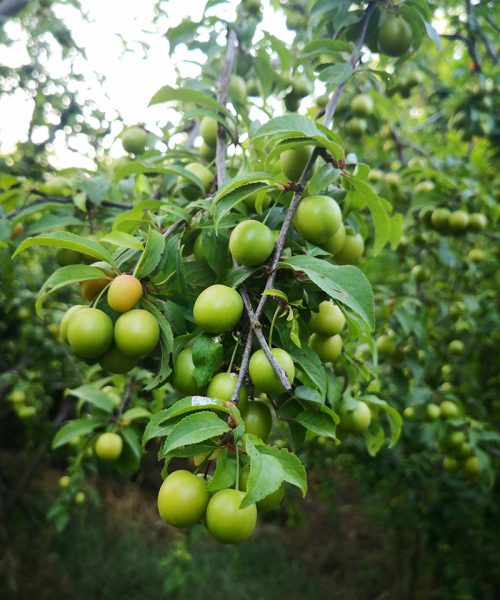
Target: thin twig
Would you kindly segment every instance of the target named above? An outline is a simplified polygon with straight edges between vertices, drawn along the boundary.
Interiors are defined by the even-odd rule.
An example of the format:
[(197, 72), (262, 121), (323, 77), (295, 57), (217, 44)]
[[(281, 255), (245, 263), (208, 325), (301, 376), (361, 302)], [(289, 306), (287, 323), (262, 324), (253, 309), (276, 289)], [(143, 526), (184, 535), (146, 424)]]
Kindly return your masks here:
[[(265, 290), (273, 288), (278, 266), (284, 246), (287, 233), (291, 224), (296, 209), (302, 197), (306, 185), (312, 173), (316, 161), (320, 153), (320, 148), (315, 148), (298, 182), (295, 187), (295, 191), (276, 241), (273, 257), (270, 267), (270, 273), (265, 285)], [(253, 335), (249, 335), (246, 342), (237, 382), (231, 401), (236, 404), (243, 381), (247, 374), (248, 362), (252, 345)], [(370, 2), (366, 10), (361, 31), (356, 44), (356, 48), (351, 57), (351, 64), (354, 68), (359, 60), (359, 51), (362, 46), (370, 19), (376, 7), (376, 3)], [(326, 107), (324, 123), (326, 127), (330, 126), (339, 100), (346, 83), (339, 86), (333, 93)], [(263, 294), (254, 313), (255, 320), (259, 321), (269, 296)]]
[[(6, 214), (5, 217), (8, 219), (15, 217), (24, 210), (45, 202), (50, 202), (65, 205), (73, 204), (73, 200), (70, 198), (53, 197), (49, 196), (43, 196), (43, 197), (22, 206)], [(103, 201), (99, 206), (123, 209), (124, 210), (128, 210), (132, 208), (133, 204), (111, 201)]]
[(168, 227), (162, 234), (165, 239), (174, 233), (181, 227), (187, 224), (187, 222), (185, 219), (181, 219), (176, 222)]
[[(235, 59), (237, 43), (237, 35), (235, 29), (228, 29), (226, 56), (224, 64), (220, 75), (217, 98), (220, 104), (225, 107), (227, 102), (229, 82)], [(220, 187), (224, 182), (226, 177), (225, 160), (225, 155), (226, 147), (225, 143), (226, 137), (226, 131), (222, 124), (218, 123), (216, 146), (216, 163), (217, 187)]]

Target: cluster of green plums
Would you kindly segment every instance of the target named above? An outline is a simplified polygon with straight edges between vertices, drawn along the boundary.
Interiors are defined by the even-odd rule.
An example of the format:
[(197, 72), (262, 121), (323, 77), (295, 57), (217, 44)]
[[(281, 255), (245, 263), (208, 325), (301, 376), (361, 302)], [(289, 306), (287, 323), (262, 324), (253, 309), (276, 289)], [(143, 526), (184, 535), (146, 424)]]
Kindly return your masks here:
[[(60, 323), (60, 335), (64, 342), (68, 343), (77, 356), (90, 364), (98, 362), (103, 369), (119, 374), (128, 372), (143, 358), (153, 352), (159, 342), (160, 330), (156, 319), (149, 311), (133, 308), (144, 294), (141, 282), (132, 275), (120, 274), (111, 281), (105, 280), (109, 287), (107, 294), (107, 301), (111, 310), (121, 313), (114, 323), (109, 315), (100, 309), (83, 305), (75, 305), (66, 312)], [(83, 282), (89, 284), (100, 279)]]
[(232, 544), (241, 543), (250, 537), (256, 527), (257, 519), (257, 512), (264, 512), (275, 508), (282, 500), (284, 493), (284, 485), (258, 502), (241, 509), (241, 503), (246, 491), (250, 474), (250, 466), (244, 466), (241, 470), (239, 480), (240, 490), (231, 488), (219, 490), (212, 494), (207, 488), (207, 480), (186, 470), (177, 470), (167, 476), (160, 488), (158, 495), (158, 508), (160, 516), (166, 523), (179, 528), (184, 528), (203, 523), (214, 538), (221, 543)]
[(443, 207), (439, 208), (425, 207), (419, 212), (419, 220), (427, 226), (444, 234), (461, 234), (469, 232), (479, 233), (485, 230), (488, 224), (487, 216), (479, 212), (470, 213), (461, 209), (452, 211)]

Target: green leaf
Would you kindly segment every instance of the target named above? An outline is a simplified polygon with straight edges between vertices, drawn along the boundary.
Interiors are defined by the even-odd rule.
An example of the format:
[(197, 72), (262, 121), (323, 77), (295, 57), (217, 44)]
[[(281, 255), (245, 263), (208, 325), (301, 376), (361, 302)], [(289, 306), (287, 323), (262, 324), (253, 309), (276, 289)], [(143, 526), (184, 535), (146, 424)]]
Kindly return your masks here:
[(306, 472), (304, 467), (297, 456), (285, 448), (279, 449), (273, 446), (259, 445), (258, 448), (261, 453), (273, 456), (278, 459), (282, 467), (284, 474), (284, 481), (299, 488), (304, 497), (307, 491), (307, 481)]
[(340, 52), (351, 52), (353, 48), (353, 44), (345, 41), (326, 39), (317, 39), (306, 44), (301, 51), (298, 58), (301, 63), (316, 57), (322, 57), (326, 55), (336, 55)]
[(229, 430), (229, 425), (212, 412), (206, 411), (202, 411), (185, 417), (178, 423), (174, 427), (167, 437), (162, 447), (160, 455), (165, 456), (178, 448), (199, 443), (208, 439), (221, 435)]
[(159, 232), (150, 227), (148, 233), (146, 243), (143, 253), (134, 271), (134, 276), (140, 279), (148, 276), (156, 269), (161, 259), (163, 252), (165, 249), (165, 240)]
[(300, 366), (300, 380), (310, 385), (318, 390), (321, 398), (320, 402), (324, 402), (326, 391), (326, 380), (325, 369), (318, 356), (315, 352), (305, 345), (304, 347), (298, 348), (295, 347), (290, 350), (291, 355), (297, 365)]
[(83, 436), (93, 431), (97, 428), (105, 425), (106, 420), (102, 418), (84, 418), (86, 419), (81, 419), (70, 421), (64, 424), (54, 437), (52, 444), (52, 448), (55, 449), (60, 447), (68, 443), (77, 437)]
[(368, 429), (364, 433), (365, 442), (368, 453), (373, 457), (379, 452), (383, 445), (385, 438), (385, 434), (383, 429), (381, 425), (378, 421), (373, 421)]
[(345, 179), (350, 182), (354, 189), (359, 192), (361, 196), (367, 203), (371, 213), (374, 225), (375, 235), (373, 250), (375, 256), (379, 253), (390, 239), (391, 231), (391, 223), (390, 218), (385, 209), (380, 198), (379, 198), (370, 185), (358, 178), (349, 176)]
[(250, 458), (250, 473), (247, 485), (247, 491), (240, 505), (242, 509), (264, 498), (278, 489), (281, 485), (285, 478), (285, 474), (280, 462), (277, 458), (271, 455), (261, 453), (252, 442), (249, 436), (245, 436), (245, 449)]
[(332, 438), (338, 442), (336, 434), (336, 424), (331, 415), (324, 412), (309, 410), (305, 410), (298, 414), (296, 420), (305, 428), (317, 435)]
[(233, 118), (231, 114), (224, 106), (204, 92), (188, 88), (176, 89), (170, 86), (165, 86), (156, 92), (150, 101), (149, 106), (172, 101), (178, 101), (184, 104), (195, 103), (225, 114), (232, 118)]
[(165, 34), (169, 42), (169, 54), (171, 55), (178, 44), (187, 42), (192, 39), (200, 24), (190, 19), (184, 19), (180, 24), (174, 27), (170, 27)]
[(311, 281), (332, 298), (344, 304), (360, 316), (367, 325), (373, 330), (375, 325), (374, 317), (373, 293), (368, 281), (365, 276), (356, 266), (340, 266), (332, 265), (324, 260), (309, 256), (302, 256), (298, 255), (280, 262), (279, 267), (289, 267), (298, 272), (303, 271)]
[(352, 66), (346, 63), (342, 63), (327, 67), (320, 72), (319, 79), (322, 81), (333, 85), (338, 86), (346, 82), (351, 76), (353, 72)]
[(220, 202), (218, 202), (214, 209), (214, 216), (215, 230), (217, 233), (220, 221), (247, 197), (260, 190), (269, 189), (266, 183), (250, 183), (248, 184), (244, 184), (228, 193)]
[(137, 433), (132, 427), (123, 427), (120, 432), (122, 438), (124, 442), (124, 453), (130, 455), (125, 457), (128, 468), (136, 469), (140, 465), (141, 455), (142, 454), (141, 447)]
[(393, 250), (397, 248), (401, 239), (403, 232), (404, 222), (402, 213), (397, 213), (392, 215), (390, 219), (390, 245)]
[(106, 412), (111, 413), (114, 408), (114, 403), (108, 394), (102, 391), (91, 384), (87, 384), (76, 388), (67, 390), (67, 394), (78, 398), (84, 402), (86, 402)]
[(207, 490), (212, 493), (220, 490), (229, 488), (233, 486), (236, 480), (236, 462), (235, 458), (229, 456), (227, 449), (224, 449), (217, 458), (215, 471), (210, 482), (207, 486)]
[(220, 187), (213, 200), (212, 205), (212, 211), (219, 201), (232, 192), (237, 189), (252, 183), (258, 183), (265, 184), (256, 188), (259, 189), (267, 186), (272, 187), (276, 187), (274, 184), (278, 181), (271, 175), (264, 172), (258, 172), (254, 173), (248, 173), (239, 175), (236, 177), (227, 181)]
[(152, 416), (150, 411), (143, 407), (137, 406), (138, 407), (133, 407), (125, 411), (122, 415), (122, 419), (130, 421), (146, 419), (149, 420)]
[(221, 364), (223, 357), (223, 346), (212, 337), (201, 335), (194, 341), (192, 352), (192, 356), (195, 367), (193, 375), (197, 383), (200, 388), (206, 386), (212, 377), (218, 370)]
[(72, 233), (66, 232), (55, 232), (51, 234), (46, 234), (35, 237), (28, 238), (21, 243), (13, 255), (13, 258), (26, 249), (33, 246), (47, 246), (65, 248), (78, 251), (91, 256), (97, 259), (108, 263), (114, 265), (113, 257), (108, 250), (96, 241), (82, 237)]
[(360, 399), (364, 401), (369, 405), (377, 406), (377, 407), (385, 412), (388, 419), (391, 432), (391, 436), (389, 446), (391, 449), (397, 442), (401, 434), (403, 421), (401, 416), (398, 411), (391, 406), (384, 400), (372, 395), (366, 395), (360, 398)]
[[(157, 320), (160, 330), (161, 361), (159, 370), (155, 378), (143, 389), (148, 390), (154, 389), (166, 381), (171, 372), (170, 362), (170, 358), (174, 348), (174, 339), (171, 327), (163, 311), (150, 301), (144, 299), (140, 302)], [(157, 300), (156, 303), (163, 309), (166, 307), (163, 301)]]
[(324, 164), (317, 170), (307, 185), (308, 194), (313, 195), (319, 194), (325, 190), (330, 185), (339, 178), (342, 171), (333, 167), (331, 164)]
[(144, 246), (142, 242), (137, 238), (127, 233), (119, 231), (114, 231), (100, 239), (100, 241), (114, 245), (119, 247), (133, 249), (141, 251), (144, 250)]
[(45, 282), (39, 292), (35, 306), (37, 315), (41, 318), (42, 312), (42, 306), (46, 298), (53, 293), (65, 286), (88, 280), (105, 278), (105, 274), (100, 269), (82, 264), (61, 267), (54, 272)]

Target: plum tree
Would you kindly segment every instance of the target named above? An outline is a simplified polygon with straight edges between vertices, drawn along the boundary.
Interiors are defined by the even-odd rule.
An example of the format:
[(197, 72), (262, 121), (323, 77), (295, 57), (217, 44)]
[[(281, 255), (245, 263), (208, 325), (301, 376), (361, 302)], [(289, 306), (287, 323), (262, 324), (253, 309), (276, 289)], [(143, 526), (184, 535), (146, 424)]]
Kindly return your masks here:
[(232, 330), (237, 325), (241, 318), (243, 313), (243, 300), (236, 290), (224, 285), (217, 284), (205, 289), (197, 298), (194, 304), (193, 311), (194, 321), (205, 331), (211, 333), (221, 333)]
[(131, 358), (137, 358), (148, 355), (154, 350), (158, 343), (160, 338), (160, 331), (158, 322), (150, 312), (140, 309), (134, 309), (122, 314), (116, 321), (114, 331), (114, 338), (116, 346), (120, 352)]

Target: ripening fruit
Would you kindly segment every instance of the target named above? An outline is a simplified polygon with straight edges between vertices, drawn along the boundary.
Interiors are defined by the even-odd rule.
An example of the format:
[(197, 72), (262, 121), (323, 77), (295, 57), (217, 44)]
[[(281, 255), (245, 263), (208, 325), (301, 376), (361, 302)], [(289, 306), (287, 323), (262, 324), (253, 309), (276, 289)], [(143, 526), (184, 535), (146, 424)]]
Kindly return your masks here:
[(203, 142), (199, 148), (199, 152), (201, 156), (204, 160), (208, 162), (212, 162), (215, 158), (216, 152), (215, 148), (210, 146), (204, 142)]
[(479, 478), (481, 474), (481, 466), (479, 460), (476, 456), (471, 456), (467, 458), (463, 466), (466, 476), (474, 480)]
[(233, 100), (235, 100), (240, 103), (246, 102), (247, 96), (247, 92), (245, 80), (241, 77), (237, 75), (232, 75), (230, 79), (228, 88), (229, 94)]
[(450, 354), (459, 355), (463, 354), (465, 347), (464, 348), (464, 343), (460, 340), (452, 340), (448, 345), (448, 350)]
[(11, 239), (15, 240), (16, 239), (24, 232), (24, 227), (23, 223), (18, 222), (12, 227), (11, 234)]
[(143, 291), (141, 283), (136, 277), (126, 274), (121, 274), (113, 279), (109, 287), (107, 297), (109, 306), (114, 310), (121, 313), (131, 310), (143, 295)]
[(257, 519), (257, 509), (255, 503), (243, 509), (239, 508), (245, 492), (232, 489), (225, 489), (217, 492), (213, 495), (208, 503), (206, 514), (206, 520), (207, 528), (215, 539), (222, 543), (236, 544), (245, 541), (253, 532), (255, 528)]
[(312, 332), (326, 336), (332, 336), (341, 332), (345, 326), (346, 322), (346, 319), (340, 307), (331, 300), (325, 300), (318, 305), (318, 312), (312, 312), (309, 322), (309, 326)]
[(485, 254), (483, 250), (479, 248), (472, 248), (468, 253), (468, 257), (471, 261), (476, 262), (481, 262), (485, 259)]
[(96, 441), (94, 449), (97, 457), (102, 460), (111, 461), (118, 459), (122, 452), (123, 448), (123, 440), (117, 433), (107, 432), (101, 434)]
[[(204, 189), (204, 192), (208, 192), (213, 181), (214, 177), (213, 173), (204, 165), (200, 163), (193, 162), (185, 166), (185, 169), (197, 177), (200, 181)], [(199, 187), (182, 177), (179, 178), (182, 193), (188, 200), (194, 200), (202, 196), (203, 192)]]
[(101, 368), (115, 374), (123, 374), (128, 372), (137, 365), (138, 359), (129, 357), (124, 354), (113, 344), (98, 361)]
[(335, 263), (342, 265), (351, 264), (353, 265), (358, 263), (364, 252), (364, 241), (360, 233), (355, 233), (357, 234), (347, 233), (345, 239), (344, 245), (342, 247), (334, 256)]
[(410, 407), (406, 407), (403, 412), (403, 416), (406, 420), (410, 420), (414, 418), (415, 414), (415, 410), (413, 407), (409, 406)]
[[(256, 503), (258, 512), (267, 512), (277, 507), (281, 502), (283, 498), (285, 490), (284, 483), (282, 483), (278, 489), (264, 497), (264, 498)], [(247, 491), (249, 477), (250, 477), (250, 466), (245, 466), (240, 473), (240, 486), (243, 491)]]
[(459, 408), (456, 403), (448, 400), (444, 400), (446, 401), (441, 402), (439, 406), (440, 407), (441, 415), (446, 419), (451, 419), (456, 418), (460, 416), (460, 412)]
[(237, 260), (241, 265), (252, 266), (261, 264), (268, 259), (272, 252), (274, 247), (274, 238), (272, 230), (264, 224), (255, 220), (244, 220), (237, 225), (231, 233), (229, 241), (229, 249), (233, 258)]
[(378, 50), (382, 53), (392, 57), (398, 57), (404, 54), (410, 47), (412, 43), (413, 35), (412, 30), (408, 22), (401, 17), (397, 16), (391, 16), (386, 19), (379, 31), (378, 36)]
[(56, 259), (57, 263), (61, 266), (65, 266), (82, 263), (83, 257), (81, 253), (77, 251), (69, 249), (64, 248), (60, 248), (56, 253)]
[(102, 291), (110, 282), (110, 279), (106, 278), (99, 278), (97, 279), (93, 279), (87, 280), (82, 282), (80, 286), (80, 291), (82, 295), (87, 301), (92, 302)]
[[(230, 402), (239, 376), (235, 373), (225, 373), (217, 373), (211, 380), (208, 386), (206, 394), (209, 397), (219, 399), (226, 402)], [(248, 391), (244, 383), (241, 387), (238, 397), (238, 407), (241, 412), (245, 410), (248, 400)]]
[(356, 117), (349, 119), (345, 124), (345, 128), (348, 133), (354, 137), (360, 137), (366, 132), (368, 125), (367, 121), (364, 119)]
[(168, 524), (181, 528), (188, 527), (200, 522), (206, 510), (209, 499), (209, 494), (206, 488), (206, 481), (190, 472), (185, 470), (179, 470), (168, 475), (161, 485), (158, 495), (158, 510), (161, 517)]
[(43, 184), (43, 191), (50, 196), (67, 196), (71, 194), (71, 181), (65, 177), (59, 176), (54, 176), (49, 179)]
[(418, 264), (413, 267), (411, 271), (411, 275), (413, 278), (417, 283), (421, 283), (427, 280), (428, 276), (428, 273), (426, 269), (421, 265)]
[(448, 224), (452, 232), (462, 232), (466, 230), (469, 224), (469, 217), (468, 213), (462, 210), (452, 211), (448, 219)]
[(458, 460), (456, 458), (449, 456), (445, 456), (443, 459), (442, 465), (444, 470), (448, 472), (454, 472), (458, 470), (459, 464)]
[(373, 99), (369, 96), (365, 94), (359, 94), (352, 99), (351, 106), (351, 110), (354, 115), (361, 117), (370, 116), (373, 112), (374, 106)]
[(88, 308), (84, 305), (76, 305), (69, 308), (65, 313), (60, 323), (59, 330), (62, 340), (66, 343), (68, 343), (68, 329), (71, 318), (80, 310), (83, 308)]
[[(263, 350), (259, 349), (251, 357), (249, 363), (249, 371), (250, 379), (258, 390), (265, 393), (276, 394), (282, 393), (284, 390), (283, 386), (266, 356)], [(288, 380), (292, 384), (295, 377), (295, 367), (292, 359), (288, 353), (282, 349), (276, 348), (271, 350), (271, 353), (284, 370)]]
[(69, 487), (71, 480), (69, 476), (65, 475), (59, 479), (59, 486), (61, 489), (65, 489)]
[(202, 118), (200, 125), (200, 134), (204, 141), (209, 147), (214, 148), (216, 145), (218, 126), (217, 120), (208, 116)]
[(115, 324), (114, 334), (115, 344), (122, 353), (131, 358), (136, 358), (148, 355), (154, 350), (160, 339), (160, 329), (157, 320), (150, 312), (140, 309), (135, 309), (122, 314), (117, 320)]
[(20, 404), (24, 403), (26, 399), (26, 395), (24, 391), (17, 389), (19, 390), (15, 390), (9, 395), (9, 399), (12, 403), (16, 404)]
[(319, 357), (322, 362), (333, 362), (337, 360), (341, 354), (343, 343), (340, 335), (324, 336), (319, 334), (313, 333), (309, 339), (308, 345)]
[(346, 239), (346, 231), (345, 227), (342, 222), (337, 232), (322, 245), (323, 248), (334, 256), (342, 249), (345, 243)]
[(441, 411), (439, 406), (433, 403), (430, 403), (426, 405), (425, 415), (427, 420), (430, 421), (436, 421), (441, 415)]
[(237, 291), (225, 285), (216, 284), (209, 287), (199, 294), (195, 302), (193, 309), (194, 321), (205, 331), (211, 333), (221, 333), (232, 330), (237, 325), (241, 318), (243, 313), (243, 300)]
[(269, 437), (272, 427), (272, 416), (269, 407), (264, 402), (258, 401), (252, 401), (247, 404), (242, 416), (245, 426), (245, 430), (247, 433), (254, 434), (265, 442)]
[(345, 411), (342, 413), (341, 422), (343, 428), (350, 433), (361, 433), (368, 429), (371, 422), (372, 416), (370, 408), (365, 402), (359, 401), (355, 409)]
[(111, 345), (113, 338), (113, 325), (109, 316), (99, 309), (85, 307), (76, 312), (70, 319), (67, 332), (67, 337), (70, 345), (76, 354), (83, 358), (90, 359), (94, 359), (102, 356)]
[(147, 132), (141, 127), (137, 126), (133, 126), (126, 129), (121, 135), (121, 139), (124, 150), (135, 155), (139, 155), (145, 152), (147, 141)]
[(192, 347), (187, 347), (180, 351), (175, 360), (174, 363), (173, 373), (171, 379), (172, 386), (178, 391), (188, 395), (194, 395), (199, 394), (201, 390), (196, 381), (193, 374), (195, 367), (192, 356)]
[(450, 214), (450, 210), (443, 208), (438, 208), (433, 211), (431, 215), (431, 225), (439, 231), (445, 231), (448, 227), (448, 222)]
[(462, 431), (453, 431), (449, 436), (447, 441), (449, 445), (455, 448), (460, 448), (465, 442), (466, 444), (466, 437), (464, 432)]
[(86, 500), (86, 496), (85, 493), (80, 491), (75, 494), (74, 501), (75, 504), (80, 505), (84, 504)]
[(487, 218), (484, 214), (480, 213), (471, 213), (469, 220), (469, 231), (480, 232), (486, 229), (488, 223)]
[(284, 175), (291, 181), (295, 182), (299, 180), (312, 153), (312, 148), (309, 146), (301, 146), (283, 151), (280, 155), (280, 168)]
[(315, 244), (324, 244), (337, 232), (342, 223), (342, 214), (339, 206), (336, 201), (328, 196), (320, 195), (304, 197), (298, 205), (294, 219), (295, 226), (300, 235), (306, 240)]

